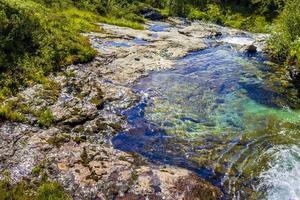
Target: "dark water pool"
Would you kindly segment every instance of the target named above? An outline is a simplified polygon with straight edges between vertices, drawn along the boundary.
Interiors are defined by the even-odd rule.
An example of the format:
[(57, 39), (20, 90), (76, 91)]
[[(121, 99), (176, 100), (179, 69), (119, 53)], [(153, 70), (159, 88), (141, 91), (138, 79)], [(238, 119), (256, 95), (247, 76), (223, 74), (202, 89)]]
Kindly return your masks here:
[(124, 151), (139, 153), (152, 162), (173, 165), (189, 169), (195, 172), (200, 176), (222, 189), (225, 194), (225, 199), (262, 199), (295, 200), (300, 198), (300, 120), (299, 101), (297, 97), (297, 90), (286, 80), (285, 73), (264, 64), (264, 58), (259, 56), (250, 58), (238, 52), (231, 45), (222, 45), (198, 52), (194, 52), (178, 60), (174, 70), (155, 72), (138, 82), (133, 89), (143, 96), (143, 100), (134, 107), (122, 112), (127, 118), (130, 125), (129, 130), (118, 134), (112, 141), (116, 148)]

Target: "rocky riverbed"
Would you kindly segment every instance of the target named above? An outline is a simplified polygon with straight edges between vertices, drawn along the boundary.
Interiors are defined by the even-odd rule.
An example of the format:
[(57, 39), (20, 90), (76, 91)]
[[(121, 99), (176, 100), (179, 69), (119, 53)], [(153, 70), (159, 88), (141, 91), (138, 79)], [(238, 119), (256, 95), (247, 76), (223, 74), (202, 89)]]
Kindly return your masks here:
[[(85, 35), (90, 38), (91, 44), (100, 54), (90, 63), (67, 66), (62, 72), (50, 75), (53, 85), (46, 87), (40, 84), (26, 89), (10, 100), (17, 101), (19, 105), (26, 105), (31, 110), (36, 111), (48, 109), (52, 113), (53, 123), (46, 128), (40, 128), (38, 119), (30, 112), (26, 113), (26, 123), (8, 122), (1, 122), (0, 131), (0, 170), (2, 179), (8, 171), (13, 182), (17, 182), (23, 179), (38, 180), (42, 176), (31, 173), (33, 169), (40, 165), (45, 174), (51, 179), (60, 182), (74, 199), (203, 199), (220, 199), (223, 195), (221, 190), (186, 169), (172, 166), (151, 163), (138, 154), (122, 152), (113, 148), (111, 140), (114, 135), (128, 128), (127, 120), (120, 112), (133, 106), (140, 100), (140, 96), (132, 91), (131, 87), (139, 78), (147, 76), (149, 72), (172, 68), (176, 60), (190, 52), (205, 49), (210, 45), (206, 41), (211, 38), (217, 38), (222, 35), (235, 36), (243, 35), (242, 31), (224, 28), (214, 25), (197, 22), (192, 23), (177, 19), (170, 19), (168, 23), (162, 22), (148, 23), (145, 30), (136, 30), (104, 24), (98, 24), (103, 28), (103, 33), (89, 33)], [(256, 35), (256, 40), (235, 45), (242, 50), (247, 45), (257, 43), (262, 45), (265, 35)]]

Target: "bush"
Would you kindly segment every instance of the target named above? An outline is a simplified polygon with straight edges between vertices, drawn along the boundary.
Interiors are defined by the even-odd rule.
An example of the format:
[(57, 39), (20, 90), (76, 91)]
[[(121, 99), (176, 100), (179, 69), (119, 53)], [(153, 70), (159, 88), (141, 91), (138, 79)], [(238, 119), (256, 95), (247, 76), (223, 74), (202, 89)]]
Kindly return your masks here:
[(207, 20), (212, 21), (210, 22), (221, 23), (223, 22), (223, 17), (222, 12), (220, 6), (219, 6), (215, 4), (210, 4), (209, 6), (208, 4), (207, 11)]
[(280, 61), (284, 61), (289, 58), (291, 60), (300, 59), (300, 47), (299, 43), (300, 37), (300, 0), (291, 0), (287, 1), (283, 11), (280, 15), (276, 22), (272, 32), (273, 32), (272, 36), (269, 42), (268, 49), (269, 47), (271, 54), (272, 52), (272, 57)]
[(96, 30), (96, 26), (92, 23), (97, 21), (97, 17), (90, 13), (77, 10), (71, 10), (63, 11), (55, 9), (51, 9), (30, 0), (0, 0), (0, 69), (1, 73), (0, 78), (0, 87), (8, 87), (11, 91), (16, 92), (20, 86), (25, 86), (33, 82), (40, 82), (43, 78), (47, 74), (62, 67), (73, 63), (86, 62), (90, 60), (96, 55), (96, 51), (91, 48), (88, 39), (79, 34), (83, 31), (87, 31)]
[(196, 8), (192, 7), (192, 9), (191, 7), (189, 13), (187, 17), (189, 18), (187, 19), (194, 20), (202, 20), (207, 18), (207, 14), (204, 12)]

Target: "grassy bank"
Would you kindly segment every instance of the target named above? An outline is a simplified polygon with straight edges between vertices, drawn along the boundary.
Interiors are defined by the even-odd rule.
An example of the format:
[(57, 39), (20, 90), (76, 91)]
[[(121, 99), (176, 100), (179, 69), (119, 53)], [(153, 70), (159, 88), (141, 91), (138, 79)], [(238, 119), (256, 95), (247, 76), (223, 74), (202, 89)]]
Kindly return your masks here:
[[(98, 22), (103, 22), (123, 26), (128, 26), (137, 29), (144, 29), (140, 23), (144, 20), (136, 14), (126, 15), (126, 12), (130, 12), (130, 9), (122, 12), (117, 12), (117, 10), (122, 11), (121, 8), (114, 7), (108, 13), (107, 9), (101, 7), (102, 4), (91, 1), (51, 0), (0, 0), (0, 93), (0, 101), (15, 93), (20, 89), (35, 83), (47, 83), (47, 75), (53, 71), (57, 71), (66, 66), (72, 64), (88, 62), (96, 55), (96, 51), (90, 47), (88, 38), (81, 35), (82, 32), (101, 31), (98, 25), (94, 25)], [(123, 14), (126, 18), (118, 16)]]
[[(56, 90), (57, 86), (46, 78), (50, 73), (59, 71), (67, 65), (79, 63), (85, 63), (91, 61), (97, 53), (91, 46), (87, 37), (82, 36), (82, 32), (101, 32), (100, 27), (96, 23), (102, 22), (122, 26), (126, 26), (137, 29), (144, 29), (140, 23), (144, 20), (136, 14), (126, 15), (126, 12), (131, 12), (131, 9), (123, 9), (114, 6), (109, 12), (107, 8), (101, 8), (100, 1), (82, 1), (60, 0), (0, 0), (0, 104), (0, 120), (24, 121), (24, 117), (22, 115), (23, 111), (29, 111), (15, 102), (9, 102), (3, 103), (7, 98), (15, 94), (21, 89), (37, 83), (42, 84), (50, 90)], [(42, 112), (35, 112), (36, 117), (43, 118)], [(123, 12), (117, 12), (118, 9)], [(126, 17), (119, 17), (123, 15)], [(46, 120), (39, 120), (43, 122)]]

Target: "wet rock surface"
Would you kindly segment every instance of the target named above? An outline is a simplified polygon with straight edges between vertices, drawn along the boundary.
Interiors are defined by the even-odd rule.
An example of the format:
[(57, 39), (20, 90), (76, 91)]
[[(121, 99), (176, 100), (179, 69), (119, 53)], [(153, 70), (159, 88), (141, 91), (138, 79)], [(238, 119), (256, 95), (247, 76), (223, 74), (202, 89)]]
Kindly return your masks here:
[(86, 34), (91, 40), (91, 44), (99, 51), (99, 55), (90, 64), (81, 64), (68, 66), (60, 73), (51, 75), (50, 79), (55, 83), (55, 91), (53, 85), (49, 88), (39, 85), (29, 88), (18, 94), (19, 101), (34, 111), (49, 109), (53, 116), (53, 123), (48, 127), (42, 127), (38, 125), (38, 119), (30, 111), (26, 116), (26, 122), (22, 123), (10, 122), (2, 122), (0, 128), (0, 177), (3, 178), (4, 172), (9, 171), (14, 182), (32, 177), (32, 169), (36, 166), (41, 164), (46, 165), (45, 172), (48, 177), (61, 183), (74, 199), (201, 199), (219, 199), (222, 195), (219, 189), (198, 177), (193, 173), (185, 169), (164, 165), (152, 164), (145, 160), (141, 156), (122, 152), (113, 148), (110, 140), (115, 134), (128, 127), (126, 119), (122, 116), (120, 111), (130, 108), (141, 98), (131, 90), (131, 85), (141, 77), (147, 76), (150, 71), (171, 68), (176, 59), (185, 55), (189, 52), (206, 48), (205, 39), (222, 35), (218, 26), (195, 23), (189, 25), (177, 19), (172, 21), (174, 25), (160, 31), (145, 30), (141, 31), (104, 24), (99, 25), (104, 29), (104, 33), (92, 33)]

